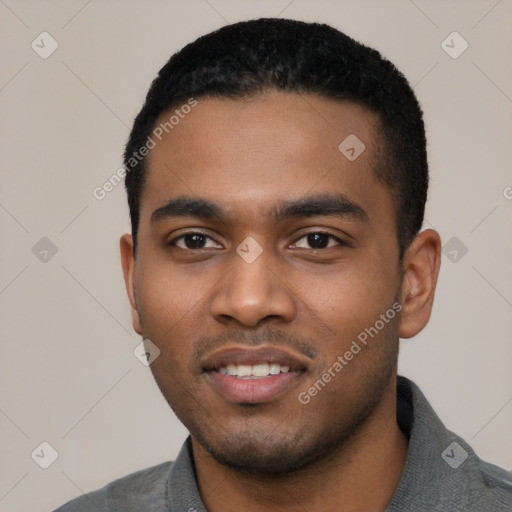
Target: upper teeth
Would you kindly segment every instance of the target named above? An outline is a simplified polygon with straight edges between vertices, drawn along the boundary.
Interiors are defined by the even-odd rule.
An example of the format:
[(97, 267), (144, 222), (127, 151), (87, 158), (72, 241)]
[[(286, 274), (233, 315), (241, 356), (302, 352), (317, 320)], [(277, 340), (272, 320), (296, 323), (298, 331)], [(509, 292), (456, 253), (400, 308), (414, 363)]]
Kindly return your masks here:
[(271, 375), (276, 375), (282, 372), (283, 373), (289, 372), (289, 367), (274, 363), (273, 364), (261, 363), (263, 364), (249, 365), (241, 365), (229, 364), (226, 366), (219, 367), (219, 372), (223, 374), (227, 374), (232, 376), (236, 376), (240, 378), (248, 378), (255, 377), (253, 378), (265, 377)]

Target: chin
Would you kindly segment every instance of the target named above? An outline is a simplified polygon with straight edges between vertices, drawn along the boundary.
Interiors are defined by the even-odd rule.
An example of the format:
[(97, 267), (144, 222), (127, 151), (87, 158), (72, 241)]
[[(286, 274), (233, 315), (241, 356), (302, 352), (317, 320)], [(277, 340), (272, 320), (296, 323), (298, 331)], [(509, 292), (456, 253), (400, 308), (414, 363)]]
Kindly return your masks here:
[(320, 460), (325, 460), (326, 455), (332, 447), (324, 441), (314, 443), (311, 439), (307, 439), (300, 435), (290, 436), (286, 439), (278, 439), (270, 433), (268, 437), (257, 434), (249, 436), (229, 436), (222, 440), (218, 440), (214, 443), (209, 443), (200, 437), (195, 436), (198, 441), (214, 460), (226, 467), (247, 474), (265, 476), (279, 476), (303, 470)]

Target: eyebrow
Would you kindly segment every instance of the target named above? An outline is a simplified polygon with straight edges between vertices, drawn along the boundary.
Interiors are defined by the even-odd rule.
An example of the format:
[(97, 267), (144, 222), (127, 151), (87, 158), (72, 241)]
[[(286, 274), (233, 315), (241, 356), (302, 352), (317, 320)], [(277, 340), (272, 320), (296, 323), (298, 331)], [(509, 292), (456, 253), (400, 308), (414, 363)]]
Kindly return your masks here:
[[(316, 216), (325, 216), (364, 221), (368, 221), (368, 215), (362, 207), (343, 194), (321, 194), (285, 201), (278, 205), (270, 211), (269, 216), (273, 221), (278, 222), (292, 218), (304, 218)], [(205, 220), (215, 220), (227, 223), (228, 214), (219, 204), (203, 198), (181, 196), (169, 200), (165, 205), (157, 209), (152, 213), (150, 223), (153, 224), (164, 219), (182, 217), (193, 217)]]
[(368, 221), (368, 215), (362, 207), (343, 194), (324, 194), (320, 195), (310, 196), (295, 200), (285, 201), (279, 205), (276, 209), (271, 212), (273, 219), (277, 222), (291, 218), (297, 218), (319, 216), (326, 216), (344, 218), (348, 218), (363, 221)]

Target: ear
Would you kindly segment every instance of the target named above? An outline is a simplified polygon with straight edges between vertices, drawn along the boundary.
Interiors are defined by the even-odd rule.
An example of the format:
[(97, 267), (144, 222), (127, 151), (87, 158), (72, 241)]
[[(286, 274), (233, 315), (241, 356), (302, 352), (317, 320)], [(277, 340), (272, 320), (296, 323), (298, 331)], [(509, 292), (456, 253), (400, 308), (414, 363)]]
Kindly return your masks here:
[(403, 259), (402, 300), (401, 318), (399, 328), (399, 336), (403, 338), (410, 338), (419, 333), (426, 325), (430, 319), (441, 259), (441, 240), (439, 234), (430, 228), (417, 235), (405, 252)]
[(142, 335), (142, 330), (139, 313), (138, 312), (135, 297), (134, 283), (135, 263), (134, 249), (132, 236), (128, 234), (124, 234), (120, 240), (120, 250), (124, 279), (127, 293), (131, 306), (132, 324), (135, 331), (140, 335)]

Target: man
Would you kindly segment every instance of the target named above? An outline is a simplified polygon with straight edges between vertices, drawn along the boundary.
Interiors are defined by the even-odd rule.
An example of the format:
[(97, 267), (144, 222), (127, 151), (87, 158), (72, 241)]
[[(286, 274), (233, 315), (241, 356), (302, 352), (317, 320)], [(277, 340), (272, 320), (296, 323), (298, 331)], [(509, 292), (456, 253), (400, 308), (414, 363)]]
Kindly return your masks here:
[(499, 511), (512, 510), (512, 475), (480, 460), (464, 441), (446, 429), (412, 381), (396, 376), (399, 338), (411, 338), (429, 321), (440, 264), (440, 236), (430, 228), (421, 232), (428, 181), (425, 134), (421, 109), (406, 79), (388, 60), (329, 26), (277, 19), (261, 19), (230, 25), (198, 39), (172, 57), (152, 84), (143, 109), (137, 117), (125, 151), (126, 182), (133, 234), (121, 237), (122, 262), (135, 331), (143, 337), (153, 375), (166, 400), (191, 434), (175, 461), (134, 473), (62, 507), (58, 511), (266, 511)]

